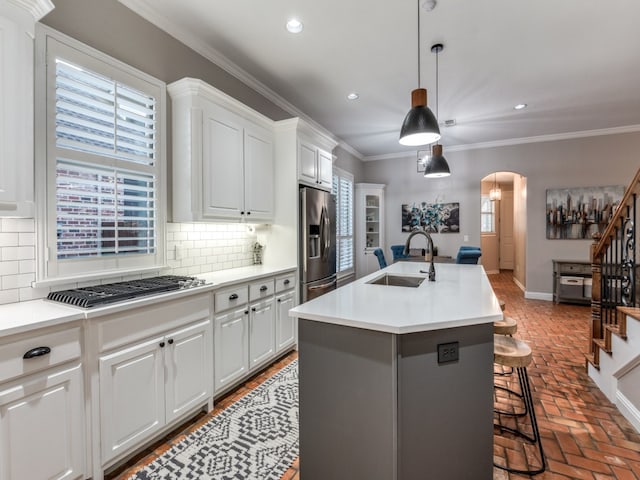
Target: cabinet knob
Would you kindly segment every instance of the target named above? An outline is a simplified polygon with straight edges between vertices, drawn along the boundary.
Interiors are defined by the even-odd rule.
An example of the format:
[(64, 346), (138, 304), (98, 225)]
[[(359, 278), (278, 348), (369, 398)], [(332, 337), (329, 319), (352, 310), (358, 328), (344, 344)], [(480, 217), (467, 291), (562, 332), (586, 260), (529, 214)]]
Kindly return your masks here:
[(280, 297), (279, 299), (278, 297), (277, 302), (280, 303), (281, 301)]
[(234, 293), (229, 296), (229, 300), (234, 300), (238, 299), (238, 294)]
[(38, 357), (43, 356), (48, 354), (52, 351), (49, 347), (43, 346), (41, 347), (37, 347), (32, 349), (28, 351), (23, 355), (23, 359), (29, 359)]
[(169, 339), (168, 342), (171, 346), (174, 342), (174, 339)]
[(243, 313), (248, 314), (249, 314), (249, 311), (247, 310)]
[(249, 215), (252, 213), (249, 211), (245, 214)]
[(243, 211), (241, 211), (240, 214), (243, 215), (246, 213)]
[(164, 341), (159, 343), (160, 348), (164, 348), (165, 347), (165, 343)]
[(257, 308), (253, 307), (250, 309), (254, 312), (257, 310), (255, 309)]
[(265, 285), (264, 285), (260, 287), (260, 291), (263, 292), (267, 290), (269, 288)]
[(284, 285), (287, 285), (291, 282), (289, 281), (291, 280), (287, 279), (283, 281)]

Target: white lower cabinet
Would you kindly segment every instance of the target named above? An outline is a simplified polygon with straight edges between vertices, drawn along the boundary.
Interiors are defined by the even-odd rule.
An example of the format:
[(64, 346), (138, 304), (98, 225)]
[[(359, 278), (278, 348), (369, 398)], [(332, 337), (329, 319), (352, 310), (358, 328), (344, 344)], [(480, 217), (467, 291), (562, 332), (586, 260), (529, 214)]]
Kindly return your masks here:
[(245, 307), (241, 309), (234, 310), (215, 317), (215, 344), (214, 348), (215, 356), (214, 366), (215, 374), (215, 380), (214, 393), (219, 393), (247, 374), (249, 370), (248, 335), (248, 312)]
[(289, 310), (295, 306), (295, 291), (289, 291), (289, 292), (276, 297), (276, 348), (277, 352), (281, 352), (291, 346), (295, 343), (295, 319), (288, 314)]
[(212, 301), (211, 294), (201, 294), (177, 300), (167, 301), (111, 316), (93, 325), (94, 334), (89, 337), (98, 340), (99, 361), (97, 366), (99, 383), (99, 413), (100, 463), (102, 470), (142, 445), (157, 433), (209, 403), (213, 395), (213, 352)]
[(38, 373), (0, 387), (0, 480), (46, 479), (67, 480), (84, 478), (85, 463), (84, 408), (84, 397), (81, 364), (75, 364), (66, 368)]
[(250, 327), (249, 338), (250, 368), (254, 368), (259, 366), (271, 358), (275, 355), (275, 326), (274, 303), (273, 296), (267, 300), (250, 305), (249, 321)]

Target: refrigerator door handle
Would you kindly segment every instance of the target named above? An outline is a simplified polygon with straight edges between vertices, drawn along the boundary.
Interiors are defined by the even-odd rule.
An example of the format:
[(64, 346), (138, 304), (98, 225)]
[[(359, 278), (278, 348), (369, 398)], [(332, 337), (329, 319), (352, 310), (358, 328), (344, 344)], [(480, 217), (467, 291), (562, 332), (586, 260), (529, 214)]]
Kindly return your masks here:
[(328, 209), (325, 205), (325, 213), (326, 211), (325, 220), (326, 224), (325, 229), (325, 259), (328, 259), (329, 252), (331, 247), (331, 220), (328, 211)]
[(306, 194), (305, 190), (302, 190), (301, 199), (302, 221), (301, 228), (305, 229), (302, 233), (303, 266), (302, 266), (305, 273), (307, 272), (307, 264), (308, 258), (307, 254), (308, 242), (308, 237), (307, 239), (308, 232), (306, 231), (307, 225), (307, 205)]
[(327, 283), (321, 285), (309, 287), (308, 288), (309, 291), (319, 290), (324, 289), (333, 285), (337, 283), (337, 279), (333, 279), (333, 280)]
[(321, 208), (320, 225), (321, 230), (320, 233), (320, 243), (321, 241), (320, 249), (321, 259), (324, 260), (326, 259), (326, 243), (325, 239), (326, 233), (326, 214), (325, 207), (323, 204)]

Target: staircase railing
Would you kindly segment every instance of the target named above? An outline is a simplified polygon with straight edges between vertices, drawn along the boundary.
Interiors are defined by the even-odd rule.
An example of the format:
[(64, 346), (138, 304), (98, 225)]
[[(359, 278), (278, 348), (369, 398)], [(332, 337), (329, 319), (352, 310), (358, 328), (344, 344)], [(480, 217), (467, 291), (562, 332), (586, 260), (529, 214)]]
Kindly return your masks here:
[(637, 255), (636, 230), (637, 200), (640, 191), (640, 169), (627, 188), (621, 201), (601, 236), (597, 237), (591, 249), (592, 275), (592, 314), (591, 337), (589, 352), (597, 358), (598, 345), (602, 344), (604, 336), (604, 330), (618, 325), (618, 306), (638, 306), (637, 302), (640, 298), (637, 291), (637, 266), (636, 259)]

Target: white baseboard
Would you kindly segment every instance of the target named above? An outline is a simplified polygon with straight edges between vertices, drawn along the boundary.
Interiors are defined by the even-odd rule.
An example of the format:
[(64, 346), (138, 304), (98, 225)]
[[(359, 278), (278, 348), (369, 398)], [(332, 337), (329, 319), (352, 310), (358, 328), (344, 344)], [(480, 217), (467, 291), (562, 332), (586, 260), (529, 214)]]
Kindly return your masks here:
[(640, 432), (640, 410), (623, 394), (619, 390), (616, 393), (616, 405), (625, 418), (629, 421), (636, 430), (636, 431)]
[(521, 283), (520, 283), (516, 277), (513, 277), (513, 279), (514, 283), (518, 286), (523, 293), (527, 291), (526, 290), (525, 286)]
[(537, 292), (526, 291), (525, 289), (525, 293), (524, 295), (526, 299), (542, 300), (547, 301), (553, 301), (553, 294), (551, 293)]

